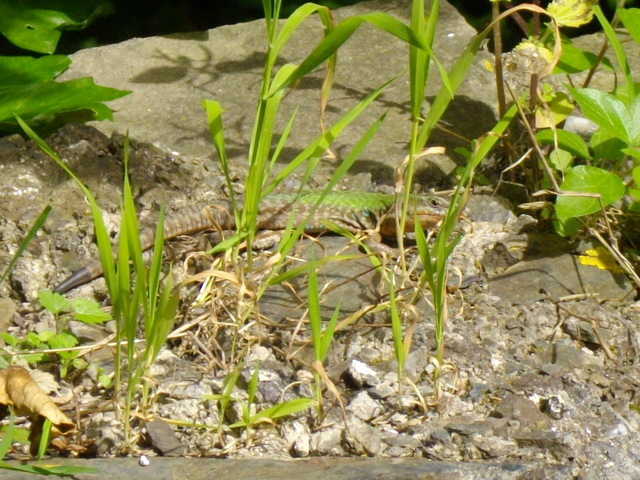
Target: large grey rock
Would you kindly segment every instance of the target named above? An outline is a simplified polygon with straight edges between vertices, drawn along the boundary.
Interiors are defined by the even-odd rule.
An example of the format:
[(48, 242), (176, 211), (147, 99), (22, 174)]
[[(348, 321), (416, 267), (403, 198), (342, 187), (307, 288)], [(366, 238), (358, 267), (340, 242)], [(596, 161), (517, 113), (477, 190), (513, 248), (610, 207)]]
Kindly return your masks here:
[[(160, 144), (169, 149), (207, 161), (215, 158), (201, 101), (205, 99), (218, 100), (223, 106), (228, 152), (236, 165), (241, 165), (246, 156), (260, 84), (266, 48), (264, 21), (259, 20), (240, 25), (226, 26), (204, 32), (128, 40), (120, 44), (80, 51), (72, 56), (74, 62), (61, 79), (91, 75), (98, 84), (131, 90), (132, 94), (110, 104), (116, 111), (114, 123), (102, 122), (97, 127), (107, 133), (128, 131), (136, 140)], [(387, 113), (385, 124), (370, 144), (352, 173), (372, 172), (378, 182), (391, 183), (393, 169), (406, 156), (410, 130), (408, 106), (408, 48), (403, 42), (365, 23), (341, 49), (329, 109), (329, 118), (332, 122), (376, 88), (400, 74), (379, 99), (335, 145), (334, 150), (341, 159), (367, 127), (383, 113)], [(483, 134), (494, 125), (492, 74), (483, 67), (479, 57), (446, 118), (448, 128), (470, 139)], [(297, 120), (282, 158), (290, 159), (319, 133), (319, 92), (323, 71), (321, 67), (290, 93), (281, 110), (279, 125), (283, 126), (294, 109), (298, 108)], [(447, 2), (442, 2), (435, 47), (439, 60), (448, 68), (459, 55), (475, 32)], [(294, 33), (281, 58), (281, 62), (299, 64), (321, 37), (321, 26), (317, 17), (311, 17)], [(408, 23), (411, 2), (403, 0), (396, 2), (378, 1), (362, 3), (335, 11), (335, 21), (357, 14), (384, 11)], [(436, 133), (434, 142), (452, 147), (460, 144), (451, 137)], [(434, 65), (428, 96), (432, 97), (441, 83)], [(325, 171), (333, 171), (335, 161), (327, 161)], [(444, 160), (443, 168), (448, 169), (452, 166)]]

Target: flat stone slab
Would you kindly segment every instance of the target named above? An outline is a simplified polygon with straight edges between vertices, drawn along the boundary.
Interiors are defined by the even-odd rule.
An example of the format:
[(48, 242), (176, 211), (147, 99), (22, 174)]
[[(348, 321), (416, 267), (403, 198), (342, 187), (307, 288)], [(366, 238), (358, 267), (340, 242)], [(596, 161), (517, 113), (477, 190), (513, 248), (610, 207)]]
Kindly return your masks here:
[[(97, 473), (73, 475), (75, 480), (90, 480), (100, 478), (139, 480), (171, 480), (178, 479), (201, 480), (236, 480), (240, 479), (269, 480), (288, 478), (303, 478), (307, 480), (324, 480), (328, 478), (344, 480), (360, 480), (364, 478), (379, 478), (387, 480), (513, 480), (525, 478), (566, 479), (570, 474), (569, 467), (553, 465), (528, 465), (509, 463), (494, 464), (475, 462), (453, 463), (411, 458), (397, 459), (325, 458), (292, 461), (261, 459), (243, 459), (161, 458), (150, 458), (150, 465), (143, 467), (139, 465), (137, 458), (86, 459), (57, 459), (42, 464), (68, 465), (97, 469)], [(34, 475), (0, 469), (0, 478), (20, 480), (31, 480)], [(11, 465), (18, 465), (18, 462), (7, 462)], [(46, 478), (63, 478), (55, 475)]]
[(503, 273), (490, 279), (489, 286), (490, 292), (503, 300), (515, 303), (524, 303), (538, 301), (545, 299), (555, 299), (575, 295), (590, 295), (595, 294), (599, 300), (633, 301), (635, 289), (624, 274), (616, 273), (590, 265), (583, 265), (576, 255), (566, 253), (556, 257), (547, 257), (525, 260), (511, 267)]

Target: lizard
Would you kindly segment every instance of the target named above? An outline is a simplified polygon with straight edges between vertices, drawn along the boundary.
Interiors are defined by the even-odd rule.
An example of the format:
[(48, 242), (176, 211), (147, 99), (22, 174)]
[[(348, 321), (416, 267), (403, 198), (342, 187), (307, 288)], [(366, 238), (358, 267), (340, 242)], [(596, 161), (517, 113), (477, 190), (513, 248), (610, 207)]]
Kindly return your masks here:
[[(346, 191), (329, 192), (318, 204), (321, 192), (295, 193), (277, 193), (269, 195), (261, 202), (257, 220), (257, 230), (285, 230), (290, 220), (290, 216), (294, 214), (293, 226), (298, 226), (305, 221), (304, 232), (311, 234), (318, 234), (330, 231), (328, 223), (334, 224), (352, 233), (357, 233), (369, 230), (376, 230), (382, 238), (393, 238), (396, 234), (396, 196), (391, 194), (368, 192)], [(220, 200), (214, 205), (203, 205), (189, 207), (166, 217), (164, 224), (164, 240), (203, 231), (218, 229), (223, 230), (230, 230), (236, 227), (231, 200)], [(443, 197), (432, 195), (413, 195), (405, 226), (407, 232), (414, 231), (414, 219), (416, 215), (423, 229), (433, 229), (442, 218), (448, 207), (448, 202)], [(95, 261), (76, 271), (53, 289), (54, 293), (65, 293), (102, 275), (102, 267), (99, 261)], [(155, 239), (155, 230), (150, 227), (140, 230), (140, 243), (143, 251), (152, 247)]]

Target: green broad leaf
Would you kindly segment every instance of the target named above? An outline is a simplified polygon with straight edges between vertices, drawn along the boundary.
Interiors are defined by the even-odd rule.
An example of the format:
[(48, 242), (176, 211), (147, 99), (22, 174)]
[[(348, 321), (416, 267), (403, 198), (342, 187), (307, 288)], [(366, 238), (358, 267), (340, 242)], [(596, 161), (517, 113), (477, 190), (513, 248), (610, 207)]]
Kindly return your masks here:
[(7, 345), (11, 346), (15, 346), (19, 343), (17, 338), (10, 334), (6, 332), (0, 332), (0, 339), (2, 339)]
[(574, 46), (569, 39), (563, 39), (562, 44), (562, 54), (554, 70), (554, 74), (564, 73), (569, 74), (577, 73), (588, 70), (598, 64), (598, 57), (594, 54), (580, 49)]
[(41, 341), (38, 335), (34, 332), (30, 332), (25, 335), (25, 336), (21, 342), (23, 345), (35, 348), (41, 346)]
[(51, 348), (58, 349), (63, 349), (75, 347), (78, 343), (78, 340), (76, 336), (70, 333), (65, 332), (61, 332), (52, 336), (47, 340)]
[(19, 116), (31, 126), (54, 122), (57, 115), (84, 110), (91, 111), (89, 117), (94, 120), (112, 119), (112, 112), (103, 102), (117, 99), (131, 92), (96, 85), (91, 78), (87, 77), (63, 82), (50, 82), (0, 88), (0, 131), (6, 132), (18, 130), (14, 114)]
[(581, 223), (575, 218), (568, 218), (565, 222), (561, 222), (559, 219), (554, 217), (553, 222), (554, 228), (559, 235), (566, 237), (576, 234), (582, 227)]
[[(557, 135), (558, 147), (567, 152), (579, 158), (590, 159), (591, 155), (585, 141), (577, 134), (560, 129), (556, 130)], [(538, 132), (535, 138), (539, 143), (547, 145), (554, 145), (554, 132), (550, 129), (546, 129)]]
[[(29, 354), (21, 355), (21, 358), (31, 365), (36, 365), (43, 362), (48, 359), (48, 355), (41, 353), (36, 353), (32, 354)], [(44, 349), (47, 346), (43, 346)]]
[(71, 63), (71, 59), (63, 55), (53, 55), (49, 56), (36, 58), (25, 56), (0, 56), (0, 88), (11, 86), (22, 86), (34, 83), (39, 83), (52, 80), (66, 70)]
[(550, 128), (561, 123), (575, 110), (575, 106), (567, 94), (563, 92), (550, 92), (544, 94), (544, 99), (548, 108), (549, 109), (538, 108), (536, 111), (536, 125), (540, 128)]
[(637, 160), (640, 160), (640, 150), (639, 150), (635, 148), (628, 147), (626, 148), (622, 148), (621, 151), (624, 155), (628, 155), (633, 158)]
[(79, 370), (83, 370), (87, 368), (88, 368), (89, 364), (88, 362), (81, 358), (77, 357), (78, 351), (73, 351), (75, 352), (60, 352), (63, 353), (67, 353), (72, 354), (76, 357), (71, 357), (69, 358), (73, 358), (71, 364), (75, 369)]
[[(625, 192), (625, 186), (621, 179), (616, 175), (600, 168), (588, 166), (578, 166), (567, 171), (565, 178), (561, 186), (562, 191), (584, 193), (599, 194), (605, 207), (621, 199)], [(564, 223), (569, 219), (588, 215), (600, 211), (601, 205), (597, 198), (561, 195), (556, 199), (556, 213), (560, 221)]]
[(75, 318), (80, 321), (89, 324), (103, 323), (112, 319), (111, 315), (100, 308), (99, 304), (92, 300), (88, 299), (81, 299), (73, 299), (71, 303), (72, 307), (72, 313)]
[(60, 294), (45, 290), (40, 290), (38, 293), (38, 298), (41, 305), (47, 310), (55, 315), (56, 315), (63, 311), (67, 311), (71, 310), (71, 303), (64, 297)]
[(55, 334), (53, 331), (49, 330), (45, 330), (37, 334), (37, 337), (41, 343), (48, 343), (49, 341)]
[(552, 166), (557, 170), (563, 172), (572, 165), (573, 157), (571, 153), (561, 149), (554, 149), (549, 156), (549, 160)]
[(79, 2), (64, 0), (0, 0), (0, 31), (10, 42), (21, 48), (45, 54), (49, 54), (54, 52), (62, 30), (67, 29), (82, 29), (95, 19), (113, 13), (113, 5), (107, 0), (86, 0)]
[(616, 13), (629, 33), (635, 41), (636, 43), (640, 44), (640, 9), (636, 8), (629, 8), (627, 9), (618, 9)]
[(111, 376), (107, 374), (103, 374), (98, 376), (98, 380), (99, 384), (103, 386), (105, 389), (109, 389), (112, 385), (113, 381)]
[(626, 143), (616, 135), (605, 129), (600, 128), (595, 131), (590, 140), (590, 144), (594, 153), (594, 158), (599, 160), (602, 159), (616, 161), (621, 160), (624, 156), (623, 150), (629, 145)]
[(630, 145), (632, 136), (630, 129), (633, 121), (623, 102), (619, 100), (612, 95), (597, 89), (587, 88), (577, 89), (569, 88), (574, 98), (581, 108), (585, 116), (612, 134), (618, 137)]

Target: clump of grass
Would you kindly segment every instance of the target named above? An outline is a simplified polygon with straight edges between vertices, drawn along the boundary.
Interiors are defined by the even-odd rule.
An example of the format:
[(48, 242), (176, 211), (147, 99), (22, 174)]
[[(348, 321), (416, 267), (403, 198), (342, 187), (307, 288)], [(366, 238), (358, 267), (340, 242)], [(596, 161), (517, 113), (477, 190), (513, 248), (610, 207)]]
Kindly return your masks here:
[[(161, 281), (162, 250), (164, 238), (163, 215), (161, 210), (157, 225), (153, 257), (149, 271), (143, 262), (139, 234), (139, 230), (128, 173), (128, 139), (125, 143), (125, 169), (121, 226), (117, 265), (114, 259), (111, 244), (97, 203), (91, 192), (31, 128), (17, 116), (18, 122), (30, 138), (73, 179), (89, 201), (92, 212), (100, 258), (113, 309), (113, 317), (116, 322), (116, 338), (114, 383), (116, 403), (116, 410), (120, 411), (120, 400), (123, 401), (122, 419), (125, 431), (125, 438), (129, 441), (132, 407), (136, 398), (140, 398), (140, 410), (145, 411), (149, 401), (149, 384), (144, 380), (146, 372), (165, 343), (174, 323), (179, 298), (178, 291), (173, 286), (171, 271), (167, 274), (165, 281)], [(138, 348), (138, 332), (143, 334), (144, 348)], [(129, 264), (133, 263), (133, 275)], [(126, 349), (123, 356), (122, 345)]]

